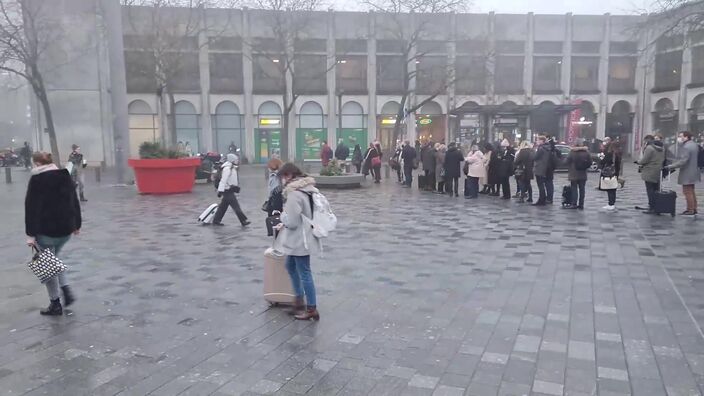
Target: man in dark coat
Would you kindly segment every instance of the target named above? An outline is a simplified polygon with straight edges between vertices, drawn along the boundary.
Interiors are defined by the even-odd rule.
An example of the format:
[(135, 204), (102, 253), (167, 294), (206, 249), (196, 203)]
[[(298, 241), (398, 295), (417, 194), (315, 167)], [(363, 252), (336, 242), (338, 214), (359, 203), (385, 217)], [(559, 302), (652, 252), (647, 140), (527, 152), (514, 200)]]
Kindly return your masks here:
[(404, 167), (405, 181), (404, 188), (410, 188), (412, 184), (412, 173), (417, 154), (415, 149), (411, 146), (410, 141), (405, 141), (401, 156), (403, 160)]
[(350, 154), (350, 150), (349, 147), (344, 144), (344, 140), (340, 139), (338, 143), (338, 145), (335, 151), (335, 157), (338, 161), (342, 161), (342, 162), (346, 161)]
[(501, 143), (501, 147), (498, 152), (498, 170), (499, 178), (503, 195), (502, 199), (511, 199), (510, 188), (510, 177), (513, 175), (514, 169), (515, 151), (508, 140), (504, 139)]
[(462, 152), (457, 147), (455, 141), (449, 144), (447, 153), (445, 157), (445, 162), (444, 166), (445, 172), (445, 183), (447, 183), (447, 188), (450, 196), (453, 192), (455, 197), (459, 196), (458, 192), (459, 178), (461, 174), (461, 164), (464, 159)]
[(426, 190), (430, 191), (434, 190), (435, 183), (436, 177), (435, 173), (436, 163), (436, 150), (435, 150), (432, 142), (428, 142), (421, 151), (421, 159), (426, 179)]

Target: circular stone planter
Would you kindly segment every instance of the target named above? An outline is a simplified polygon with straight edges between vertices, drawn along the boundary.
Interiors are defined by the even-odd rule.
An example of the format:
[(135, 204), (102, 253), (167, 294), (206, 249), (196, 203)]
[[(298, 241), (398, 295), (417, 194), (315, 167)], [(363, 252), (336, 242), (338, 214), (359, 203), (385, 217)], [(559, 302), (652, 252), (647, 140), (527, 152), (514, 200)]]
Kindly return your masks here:
[(201, 160), (197, 157), (191, 158), (169, 159), (129, 159), (127, 164), (134, 169), (136, 182), (139, 193), (144, 194), (170, 194), (191, 192), (195, 181), (195, 169), (200, 166)]
[(339, 189), (347, 189), (360, 188), (362, 183), (364, 179), (361, 174), (344, 174), (346, 175), (334, 176), (330, 176), (312, 175), (315, 179), (316, 183), (316, 187), (322, 188)]

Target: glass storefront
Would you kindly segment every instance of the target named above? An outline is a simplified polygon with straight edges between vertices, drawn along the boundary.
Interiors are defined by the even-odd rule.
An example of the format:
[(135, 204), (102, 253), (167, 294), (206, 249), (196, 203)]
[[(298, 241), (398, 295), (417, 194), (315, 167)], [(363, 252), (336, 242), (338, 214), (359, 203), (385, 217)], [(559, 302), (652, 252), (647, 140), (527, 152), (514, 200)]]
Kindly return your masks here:
[(303, 128), (298, 128), (296, 131), (296, 157), (298, 160), (309, 161), (320, 161), (321, 148), (323, 141), (327, 140), (327, 129), (317, 128), (319, 129)]
[(446, 128), (445, 115), (417, 115), (416, 120), (417, 136), (419, 141), (424, 144), (430, 141), (437, 143), (445, 143), (446, 138), (445, 135)]
[(260, 163), (266, 163), (270, 159), (274, 157), (280, 158), (281, 154), (281, 129), (265, 129), (259, 128), (255, 130), (255, 162)]
[(361, 128), (345, 128), (337, 130), (336, 139), (338, 142), (341, 138), (344, 142), (350, 149), (350, 159), (355, 145), (359, 144), (361, 149), (364, 154), (366, 147), (368, 147), (368, 133), (367, 129)]

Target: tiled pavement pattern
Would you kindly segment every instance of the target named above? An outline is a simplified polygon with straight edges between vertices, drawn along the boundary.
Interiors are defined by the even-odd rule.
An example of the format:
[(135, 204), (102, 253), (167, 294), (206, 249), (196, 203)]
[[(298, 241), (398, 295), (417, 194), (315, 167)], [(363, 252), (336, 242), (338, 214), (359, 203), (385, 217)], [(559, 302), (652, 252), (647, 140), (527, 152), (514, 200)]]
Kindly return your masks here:
[(535, 208), (484, 197), (473, 202), (402, 189), (390, 181), (353, 191), (327, 193), (340, 219), (339, 230), (328, 242), (326, 258), (313, 260), (322, 316), (320, 323), (297, 322), (262, 301), (262, 252), (267, 246), (260, 207), (265, 191), (262, 168), (244, 170), (242, 201), (255, 226), (243, 231), (229, 212), (223, 228), (199, 227), (193, 219), (214, 197), (210, 186), (197, 186), (194, 194), (163, 197), (139, 196), (130, 188), (91, 184), (88, 188), (84, 232), (67, 245), (64, 260), (74, 268), (70, 275), (79, 300), (68, 315), (60, 318), (41, 318), (36, 310), (48, 303), (44, 290), (23, 265), (28, 257), (22, 230), (24, 176), (16, 171), (15, 185), (0, 185), (0, 253), (0, 395), (292, 395), (299, 394), (324, 395), (697, 395), (704, 391), (704, 342), (699, 326), (704, 325), (704, 220), (646, 216), (628, 208), (644, 202), (644, 188), (632, 169), (626, 189), (619, 192), (618, 213), (599, 213), (607, 198), (589, 183), (586, 212)]

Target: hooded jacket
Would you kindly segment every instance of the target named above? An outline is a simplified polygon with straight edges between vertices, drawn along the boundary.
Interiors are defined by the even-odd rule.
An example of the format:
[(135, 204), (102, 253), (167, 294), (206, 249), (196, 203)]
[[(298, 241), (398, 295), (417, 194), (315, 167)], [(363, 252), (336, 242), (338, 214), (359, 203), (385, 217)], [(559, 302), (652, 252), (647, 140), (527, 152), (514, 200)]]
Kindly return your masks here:
[(523, 175), (521, 178), (524, 181), (531, 181), (534, 177), (533, 173), (534, 163), (534, 151), (530, 148), (523, 148), (517, 153), (514, 163), (514, 173), (517, 168), (522, 166), (524, 170)]
[[(312, 219), (313, 215), (309, 195), (319, 191), (315, 187), (315, 179), (311, 177), (300, 177), (289, 182), (284, 188), (285, 203), (281, 217), (281, 221), (284, 226), (281, 231), (275, 242), (275, 248), (286, 255), (295, 256), (307, 256), (311, 254), (311, 249), (315, 248), (318, 244), (310, 242), (315, 240), (312, 231), (309, 227), (305, 227), (302, 215)], [(306, 233), (306, 239), (309, 241), (307, 249), (305, 245), (303, 233)]]
[(484, 155), (479, 149), (468, 155), (468, 157), (464, 160), (469, 164), (468, 169), (468, 176), (471, 177), (482, 178), (486, 178), (486, 174), (485, 161)]
[(225, 192), (229, 191), (233, 187), (238, 186), (238, 177), (237, 168), (232, 162), (228, 161), (222, 165), (221, 170), (222, 173), (219, 185), (218, 186), (218, 192)]
[(436, 152), (434, 148), (430, 146), (427, 146), (421, 150), (421, 161), (423, 166), (423, 170), (431, 173), (435, 173), (436, 169)]
[(456, 178), (460, 177), (461, 173), (461, 164), (464, 159), (462, 152), (456, 147), (454, 146), (449, 148), (446, 154), (444, 162), (445, 172), (445, 176), (448, 178)]
[(570, 152), (567, 157), (568, 171), (568, 181), (586, 181), (588, 177), (587, 174), (587, 170), (580, 170), (576, 169), (577, 159), (581, 156), (586, 156), (591, 162), (591, 156), (587, 148), (588, 147), (579, 146), (577, 147), (572, 147)]
[(51, 237), (65, 237), (80, 229), (82, 224), (81, 210), (75, 189), (75, 185), (69, 172), (65, 169), (59, 169), (54, 166), (48, 166), (37, 172), (34, 171), (29, 181), (25, 202), (25, 221), (26, 235), (33, 237), (40, 235)]
[(641, 177), (643, 181), (651, 183), (659, 183), (661, 179), (663, 164), (664, 166), (665, 156), (664, 145), (662, 141), (652, 141), (647, 144), (643, 150), (642, 156), (639, 161), (636, 161), (641, 168)]

